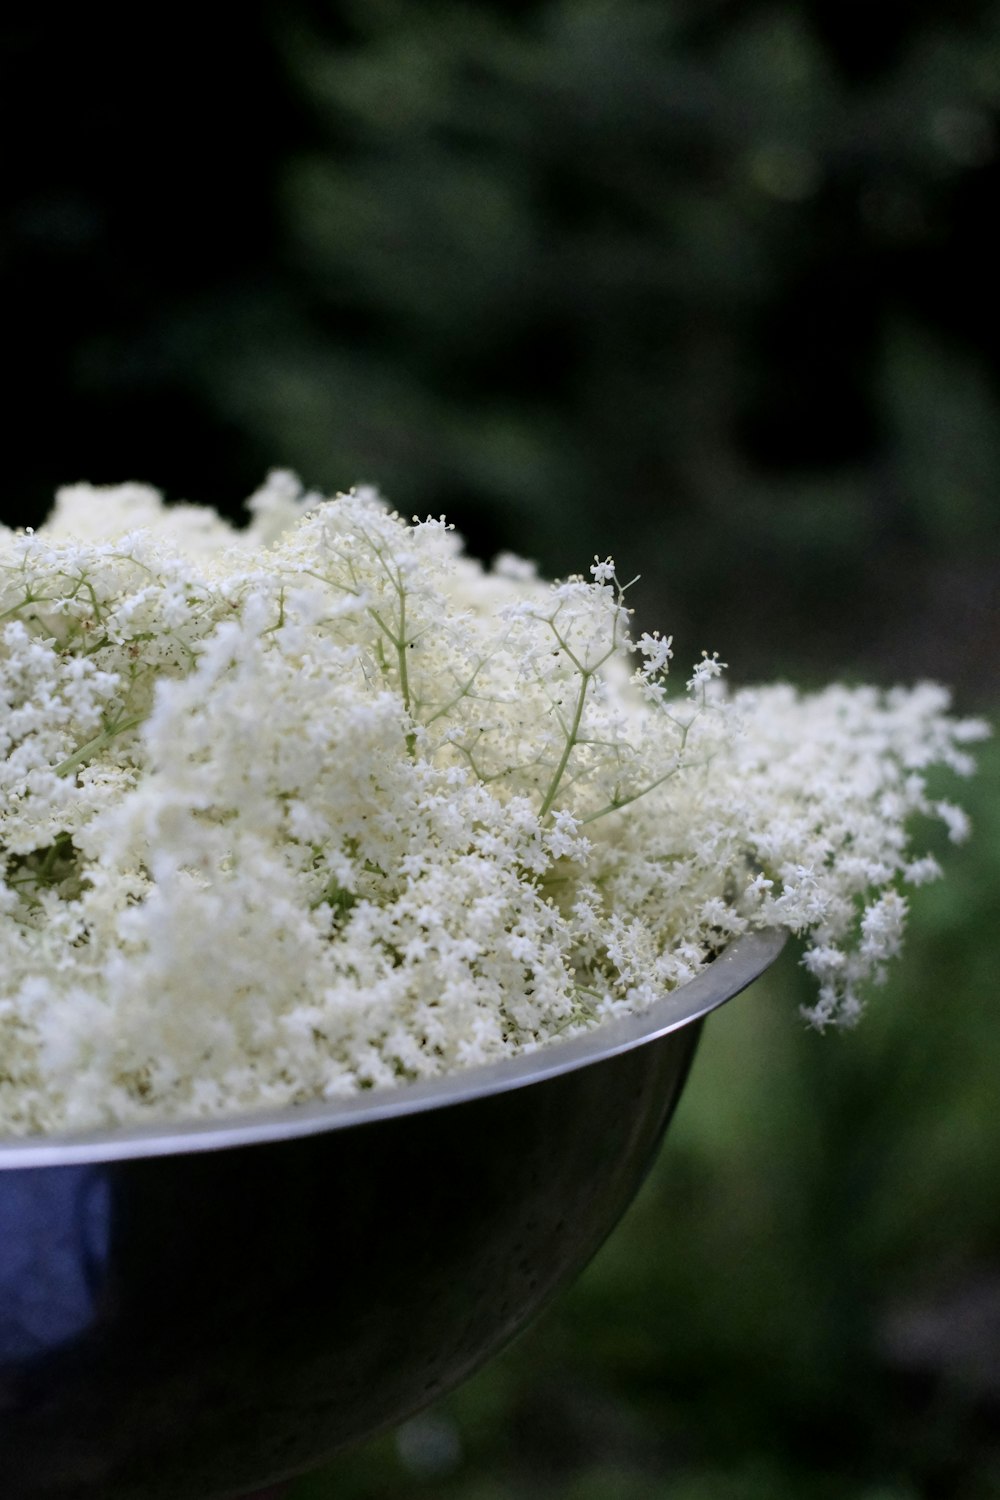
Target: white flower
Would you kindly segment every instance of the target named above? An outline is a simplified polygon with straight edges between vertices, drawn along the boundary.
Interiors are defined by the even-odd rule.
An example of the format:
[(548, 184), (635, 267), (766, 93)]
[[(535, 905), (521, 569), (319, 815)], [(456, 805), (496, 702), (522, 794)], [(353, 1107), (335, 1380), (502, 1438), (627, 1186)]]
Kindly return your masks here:
[(945, 824), (952, 842), (962, 842), (968, 837), (970, 830), (970, 825), (968, 817), (964, 810), (949, 801), (940, 800), (933, 804), (933, 810)]
[(636, 644), (638, 649), (646, 658), (643, 671), (648, 675), (664, 672), (672, 656), (672, 636), (662, 637), (657, 630), (654, 634), (643, 633)]
[(906, 905), (896, 887), (936, 877), (937, 863), (908, 849), (907, 821), (936, 813), (956, 838), (967, 831), (960, 809), (927, 796), (926, 771), (938, 763), (964, 774), (984, 725), (949, 718), (946, 694), (931, 685), (886, 694), (837, 686), (804, 698), (785, 685), (727, 694), (718, 657), (703, 655), (683, 693), (667, 693), (671, 637), (645, 632), (634, 645), (612, 559), (551, 587), (526, 562), (502, 556), (490, 573), (462, 555), (459, 539), (441, 517), (407, 524), (367, 488), (324, 502), (279, 470), (250, 501), (251, 525), (242, 533), (198, 506), (167, 507), (148, 486), (71, 487), (37, 535), (0, 532), (0, 1131), (20, 1133), (292, 1103), (436, 1074), (513, 1054), (643, 1005), (690, 978), (747, 926), (782, 925), (807, 937), (804, 962), (820, 984), (814, 1023), (851, 1023), (901, 941)]
[(692, 675), (688, 682), (688, 688), (692, 691), (703, 688), (714, 679), (720, 677), (727, 664), (718, 661), (718, 653), (713, 653), (710, 657), (707, 652), (703, 652), (701, 660), (694, 666)]

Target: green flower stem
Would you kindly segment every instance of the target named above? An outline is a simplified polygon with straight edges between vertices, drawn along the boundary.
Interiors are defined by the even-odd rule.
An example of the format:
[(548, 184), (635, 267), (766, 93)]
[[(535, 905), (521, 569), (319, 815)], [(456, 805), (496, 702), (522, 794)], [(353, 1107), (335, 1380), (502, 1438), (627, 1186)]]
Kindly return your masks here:
[(77, 749), (74, 753), (55, 768), (55, 774), (62, 776), (69, 774), (104, 749), (114, 738), (141, 724), (145, 716), (137, 715), (130, 718), (118, 721), (114, 724), (105, 728), (101, 733)]
[(590, 671), (583, 671), (581, 683), (572, 723), (567, 734), (565, 747), (540, 808), (539, 816), (544, 817), (551, 809), (573, 750), (576, 745), (591, 676)]

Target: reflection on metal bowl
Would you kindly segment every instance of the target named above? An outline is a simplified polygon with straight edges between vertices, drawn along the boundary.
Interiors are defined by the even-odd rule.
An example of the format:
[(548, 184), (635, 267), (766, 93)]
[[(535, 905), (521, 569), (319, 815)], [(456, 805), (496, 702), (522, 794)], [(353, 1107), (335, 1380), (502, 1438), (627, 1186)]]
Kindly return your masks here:
[(783, 937), (769, 932), (736, 940), (702, 975), (643, 1014), (495, 1066), (341, 1102), (217, 1122), (0, 1143), (0, 1494), (7, 1500), (205, 1500), (247, 1493), (314, 1465), (340, 1447), (403, 1418), (463, 1379), (516, 1333), (589, 1260), (632, 1199), (654, 1156), (684, 1084), (704, 1015), (750, 984), (779, 952)]

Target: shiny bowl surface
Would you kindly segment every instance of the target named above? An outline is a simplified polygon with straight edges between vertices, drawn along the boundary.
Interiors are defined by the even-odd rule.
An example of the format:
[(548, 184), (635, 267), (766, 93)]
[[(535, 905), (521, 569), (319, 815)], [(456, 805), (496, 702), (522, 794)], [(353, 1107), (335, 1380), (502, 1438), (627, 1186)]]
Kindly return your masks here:
[(684, 1084), (705, 1015), (751, 983), (775, 959), (784, 937), (767, 932), (737, 939), (704, 973), (645, 1012), (507, 1062), (355, 1099), (221, 1121), (0, 1142), (0, 1495), (5, 1500), (216, 1500), (261, 1489), (408, 1415), (462, 1380), (525, 1325), (544, 1302), (586, 1264), (628, 1205), (649, 1168)]

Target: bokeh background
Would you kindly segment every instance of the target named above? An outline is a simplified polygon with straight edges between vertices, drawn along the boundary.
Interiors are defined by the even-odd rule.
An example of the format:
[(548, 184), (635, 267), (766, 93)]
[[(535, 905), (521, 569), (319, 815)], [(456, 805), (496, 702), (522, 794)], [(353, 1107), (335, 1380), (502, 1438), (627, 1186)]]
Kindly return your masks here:
[[(5, 522), (37, 524), (60, 482), (141, 479), (233, 515), (270, 466), (290, 466), (318, 489), (373, 481), (405, 512), (448, 512), (479, 556), (517, 549), (559, 576), (611, 551), (636, 585), (640, 625), (674, 632), (680, 663), (717, 648), (737, 679), (948, 681), (962, 710), (994, 715), (1000, 693), (1000, 345), (995, 208), (1000, 170), (1000, 5), (973, 0), (852, 5), (840, 0), (495, 0), (249, 0), (235, 8), (188, 1), (119, 13), (38, 1), (0, 20)], [(715, 1018), (663, 1157), (635, 1208), (578, 1285), (503, 1357), (439, 1407), (297, 1485), (294, 1500), (987, 1500), (1000, 1495), (1000, 754), (989, 746), (964, 797), (976, 824), (972, 842), (944, 853), (948, 881), (916, 893), (908, 954), (856, 1033), (817, 1038), (796, 1019), (806, 984), (789, 952), (770, 978)]]

